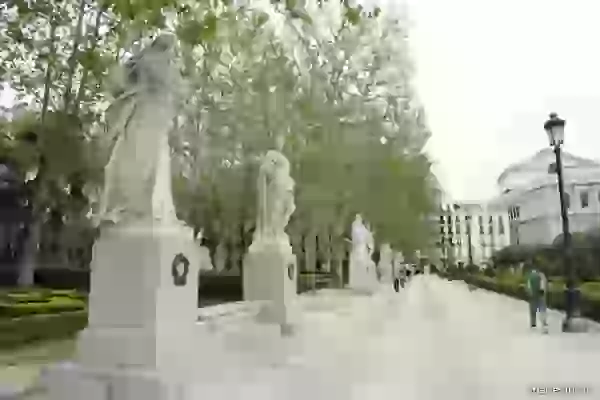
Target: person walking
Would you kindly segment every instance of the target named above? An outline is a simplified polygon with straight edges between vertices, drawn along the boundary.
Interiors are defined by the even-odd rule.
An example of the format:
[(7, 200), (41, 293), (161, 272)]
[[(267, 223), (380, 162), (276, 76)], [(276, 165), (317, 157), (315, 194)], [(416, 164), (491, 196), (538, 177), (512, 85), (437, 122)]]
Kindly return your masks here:
[(529, 299), (530, 325), (534, 329), (537, 325), (537, 314), (539, 312), (543, 330), (546, 334), (548, 330), (547, 317), (547, 307), (546, 302), (548, 282), (544, 273), (536, 268), (533, 264), (527, 277), (526, 288)]
[(398, 276), (400, 287), (404, 288), (406, 284), (407, 280), (407, 274), (408, 274), (406, 266), (404, 263), (401, 263), (399, 268), (398, 275)]

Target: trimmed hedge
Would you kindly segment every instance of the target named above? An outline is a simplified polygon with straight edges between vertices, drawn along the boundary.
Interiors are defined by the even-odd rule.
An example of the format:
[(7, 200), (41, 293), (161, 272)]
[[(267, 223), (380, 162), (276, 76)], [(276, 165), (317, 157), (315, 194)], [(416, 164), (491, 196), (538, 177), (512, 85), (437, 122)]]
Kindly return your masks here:
[(198, 306), (201, 307), (214, 304), (220, 302), (235, 301), (239, 301), (243, 299), (242, 279), (241, 273), (240, 275), (220, 275), (210, 271), (200, 273), (198, 296)]
[[(526, 289), (521, 277), (517, 276), (511, 279), (507, 277), (503, 279), (499, 278), (492, 278), (480, 275), (463, 275), (460, 279), (466, 283), (481, 288), (523, 300), (528, 300)], [(581, 315), (595, 321), (600, 322), (600, 292), (595, 289), (600, 286), (600, 282), (591, 282), (581, 285)], [(560, 282), (550, 282), (547, 301), (550, 308), (561, 310), (565, 310), (565, 301), (564, 284)]]
[(30, 289), (29, 291), (19, 290), (4, 292), (0, 293), (0, 319), (7, 318), (12, 318), (30, 315), (45, 314), (58, 314), (60, 313), (84, 310), (86, 306), (86, 296), (75, 291), (71, 290), (56, 290), (56, 291), (41, 289)]
[(64, 312), (60, 314), (40, 315), (32, 315), (20, 318), (4, 319), (0, 319), (0, 349), (11, 349), (41, 341), (63, 339), (72, 337), (78, 332), (87, 326), (87, 311), (77, 311), (75, 312)]
[(312, 290), (314, 286), (316, 290), (330, 287), (332, 283), (332, 274), (325, 272), (313, 271), (315, 272), (307, 271), (301, 271), (298, 277), (297, 290), (298, 294)]

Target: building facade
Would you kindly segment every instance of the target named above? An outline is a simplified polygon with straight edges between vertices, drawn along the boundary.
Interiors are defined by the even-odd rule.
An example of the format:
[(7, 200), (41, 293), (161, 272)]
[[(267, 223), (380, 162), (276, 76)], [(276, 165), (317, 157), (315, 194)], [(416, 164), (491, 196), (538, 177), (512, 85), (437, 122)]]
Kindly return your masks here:
[(470, 203), (454, 203), (443, 208), (438, 218), (440, 245), (442, 256), (448, 264), (456, 264), (460, 263), (467, 265), (472, 263), (481, 266), (488, 264), (494, 252), (510, 244), (509, 216), (505, 208), (490, 204), (474, 202)]
[[(528, 159), (510, 166), (500, 175), (497, 182), (500, 193), (492, 202), (496, 208), (503, 208), (507, 211), (510, 220), (509, 227), (511, 244), (527, 245), (550, 244), (562, 233), (562, 226), (556, 174), (555, 155), (551, 149), (544, 149)], [(564, 185), (567, 201), (571, 232), (583, 232), (600, 228), (600, 163), (563, 152)]]

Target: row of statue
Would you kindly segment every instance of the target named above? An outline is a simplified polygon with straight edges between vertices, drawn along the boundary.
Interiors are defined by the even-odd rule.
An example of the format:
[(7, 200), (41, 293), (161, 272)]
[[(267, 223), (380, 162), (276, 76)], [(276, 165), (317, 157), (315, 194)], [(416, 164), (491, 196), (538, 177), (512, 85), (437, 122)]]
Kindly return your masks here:
[(402, 274), (406, 270), (406, 266), (402, 252), (394, 251), (388, 243), (383, 243), (380, 247), (379, 261), (376, 267), (372, 258), (374, 251), (374, 234), (363, 221), (362, 216), (357, 214), (352, 225), (352, 251), (350, 259), (350, 277), (349, 282), (351, 287), (354, 286), (360, 289), (372, 287), (378, 282), (385, 283), (392, 283), (395, 277)]
[[(176, 36), (169, 34), (162, 34), (113, 73), (112, 79), (114, 100), (106, 111), (106, 118), (109, 138), (108, 149), (110, 155), (105, 168), (105, 180), (99, 210), (95, 217), (97, 225), (109, 221), (116, 224), (142, 220), (162, 221), (168, 223), (177, 223), (171, 187), (171, 151), (168, 141), (169, 135), (173, 129), (181, 98), (183, 83), (175, 57)], [(294, 181), (290, 175), (290, 163), (281, 152), (282, 138), (278, 138), (277, 149), (267, 152), (259, 169), (257, 229), (254, 234), (254, 242), (268, 240), (289, 242), (284, 229), (295, 209), (294, 198)]]
[[(113, 93), (115, 99), (107, 110), (107, 123), (110, 141), (110, 156), (105, 169), (105, 183), (96, 220), (98, 224), (108, 220), (117, 224), (143, 220), (150, 220), (177, 223), (171, 187), (171, 151), (168, 139), (173, 129), (181, 98), (183, 83), (175, 58), (176, 37), (170, 34), (162, 34), (147, 47), (127, 61), (113, 77), (114, 86)], [(275, 149), (268, 151), (262, 160), (258, 174), (256, 227), (251, 247), (268, 241), (289, 246), (290, 241), (285, 229), (295, 209), (294, 194), (295, 183), (290, 174), (290, 163), (282, 153), (283, 137), (277, 137)], [(403, 261), (402, 252), (393, 252), (388, 244), (381, 246), (379, 266), (375, 266), (372, 258), (375, 248), (374, 234), (363, 222), (361, 215), (357, 215), (352, 225), (351, 274), (358, 274), (355, 265), (359, 264), (368, 276), (379, 275), (385, 281), (391, 278), (394, 265), (399, 266)]]

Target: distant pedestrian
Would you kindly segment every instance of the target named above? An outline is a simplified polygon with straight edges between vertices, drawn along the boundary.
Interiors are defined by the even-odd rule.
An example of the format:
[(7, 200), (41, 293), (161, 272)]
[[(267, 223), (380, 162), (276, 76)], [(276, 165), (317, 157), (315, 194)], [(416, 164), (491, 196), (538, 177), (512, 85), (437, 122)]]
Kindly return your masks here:
[(527, 293), (529, 297), (530, 327), (535, 328), (537, 325), (537, 314), (540, 313), (540, 317), (544, 331), (547, 331), (547, 314), (546, 316), (547, 309), (546, 300), (548, 283), (545, 274), (537, 269), (537, 268), (533, 265), (527, 277), (526, 286)]

